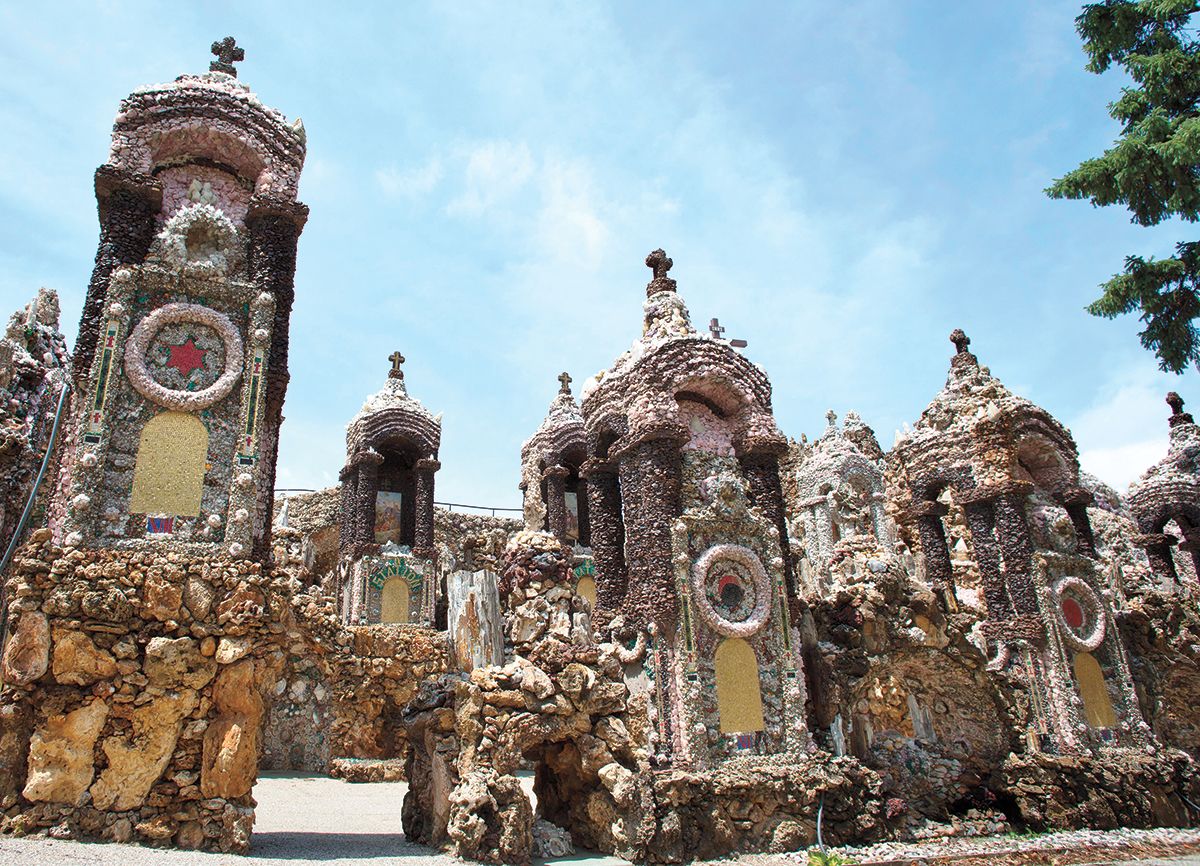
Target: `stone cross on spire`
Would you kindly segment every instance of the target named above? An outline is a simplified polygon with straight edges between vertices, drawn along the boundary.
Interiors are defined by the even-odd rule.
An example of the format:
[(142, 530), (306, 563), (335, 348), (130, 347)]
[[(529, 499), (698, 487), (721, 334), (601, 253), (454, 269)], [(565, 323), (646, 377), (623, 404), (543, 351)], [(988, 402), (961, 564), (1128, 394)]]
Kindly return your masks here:
[(245, 53), (243, 48), (236, 45), (236, 39), (230, 35), (221, 40), (212, 43), (211, 51), (218, 59), (210, 63), (210, 71), (221, 72), (237, 78), (237, 69), (233, 64), (244, 60)]
[(565, 371), (557, 377), (560, 382), (560, 393), (562, 394), (571, 395), (570, 384), (573, 381), (571, 376)]
[[(722, 336), (726, 330), (720, 323), (717, 318), (712, 318), (709, 325), (710, 334), (714, 340), (723, 340)], [(740, 339), (731, 339), (726, 341), (731, 346), (737, 348), (744, 348), (748, 346), (747, 341)]]
[(1178, 393), (1174, 392), (1169, 392), (1166, 397), (1166, 401), (1173, 413), (1169, 419), (1169, 425), (1173, 428), (1181, 424), (1193, 424), (1194, 420), (1191, 414), (1183, 412), (1184, 402)]
[(836, 426), (837, 414), (830, 408), (826, 413), (827, 426), (830, 428), (834, 428)]
[(966, 354), (968, 351), (968, 347), (971, 341), (962, 329), (956, 328), (950, 335), (949, 339), (956, 347), (956, 354)]
[(392, 365), (391, 369), (389, 372), (389, 378), (393, 378), (404, 379), (404, 374), (400, 366), (406, 361), (404, 356), (398, 351), (394, 351), (388, 358)]
[(673, 260), (667, 256), (664, 250), (660, 248), (651, 252), (645, 259), (645, 265), (653, 270), (653, 278), (647, 286), (647, 296), (662, 292), (674, 292), (676, 288), (676, 281), (666, 276), (673, 265)]

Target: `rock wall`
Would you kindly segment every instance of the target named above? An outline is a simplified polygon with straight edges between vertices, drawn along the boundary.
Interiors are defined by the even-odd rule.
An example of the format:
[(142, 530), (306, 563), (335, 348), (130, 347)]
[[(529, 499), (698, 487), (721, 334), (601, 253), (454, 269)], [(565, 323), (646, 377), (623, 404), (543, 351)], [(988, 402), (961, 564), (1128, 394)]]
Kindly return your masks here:
[(250, 561), (163, 552), (64, 549), (52, 545), (49, 530), (38, 530), (16, 558), (7, 585), (10, 615), (17, 626), (4, 652), (0, 715), (6, 721), (0, 740), (0, 831), (16, 833), (47, 831), (53, 834), (237, 852), (247, 851), (254, 815), (253, 786), (263, 754), (263, 766), (315, 768), (330, 756), (392, 757), (404, 743), (394, 735), (398, 714), (421, 680), (446, 669), (445, 642), (443, 636), (403, 626), (342, 629), (337, 623), (331, 598), (306, 593), (295, 575)]
[[(63, 336), (59, 330), (59, 305), (57, 295), (53, 290), (43, 288), (24, 310), (13, 314), (0, 341), (0, 552), (5, 549), (17, 527), (49, 440), (58, 399), (68, 380), (70, 360)], [(47, 477), (52, 479), (56, 476), (56, 466), (50, 466)], [(43, 489), (49, 491), (52, 485), (46, 483)]]

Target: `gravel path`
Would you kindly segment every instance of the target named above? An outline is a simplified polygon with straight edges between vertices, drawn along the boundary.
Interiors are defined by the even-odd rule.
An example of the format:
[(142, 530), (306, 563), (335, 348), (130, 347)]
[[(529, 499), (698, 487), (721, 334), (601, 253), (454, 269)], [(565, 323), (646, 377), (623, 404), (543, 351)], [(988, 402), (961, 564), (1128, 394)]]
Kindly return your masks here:
[[(92, 866), (99, 863), (126, 866), (336, 866), (340, 864), (368, 864), (372, 866), (463, 866), (461, 861), (405, 840), (401, 827), (401, 806), (406, 787), (405, 783), (354, 784), (319, 776), (262, 775), (254, 790), (258, 806), (250, 856), (177, 851), (111, 844), (93, 844), (42, 838), (13, 839), (0, 836), (0, 866)], [(795, 866), (804, 862), (803, 854), (753, 855), (719, 862), (725, 866)], [(614, 866), (625, 862), (615, 858), (582, 856), (549, 862), (548, 866), (571, 863), (575, 866)], [(1120, 862), (1144, 866), (1200, 866), (1200, 856)], [(1111, 835), (1130, 837), (1185, 835), (1186, 831), (1117, 831)], [(866, 853), (882, 854), (889, 845), (851, 852), (859, 857)], [(975, 846), (963, 839), (942, 848), (970, 849)], [(1104, 834), (1071, 834), (1078, 843)], [(1091, 864), (1111, 864), (1115, 861), (1099, 858)], [(1049, 837), (1039, 837), (1042, 846), (1049, 847)], [(904, 846), (896, 846), (893, 852), (899, 855)]]

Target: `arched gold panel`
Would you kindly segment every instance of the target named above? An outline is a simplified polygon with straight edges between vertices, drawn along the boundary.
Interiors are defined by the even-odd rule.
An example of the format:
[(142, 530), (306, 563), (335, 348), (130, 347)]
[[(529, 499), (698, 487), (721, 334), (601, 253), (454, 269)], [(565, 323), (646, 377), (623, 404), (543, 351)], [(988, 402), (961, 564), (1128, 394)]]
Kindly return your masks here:
[(1111, 728), (1116, 726), (1117, 720), (1101, 667), (1093, 655), (1087, 652), (1076, 653), (1073, 662), (1075, 679), (1084, 704), (1086, 721), (1092, 728)]
[(761, 731), (764, 727), (763, 711), (758, 664), (753, 648), (742, 638), (725, 638), (718, 646), (715, 657), (717, 701), (721, 733), (747, 733)]
[(200, 513), (207, 456), (208, 432), (201, 420), (194, 414), (177, 411), (165, 411), (152, 418), (143, 429), (136, 460), (129, 512), (194, 517)]
[(594, 579), (590, 576), (585, 575), (579, 579), (576, 588), (578, 594), (588, 601), (590, 609), (595, 610), (597, 594), (597, 588)]
[(408, 623), (410, 619), (410, 605), (411, 587), (408, 581), (402, 577), (391, 577), (384, 584), (382, 590), (380, 623)]

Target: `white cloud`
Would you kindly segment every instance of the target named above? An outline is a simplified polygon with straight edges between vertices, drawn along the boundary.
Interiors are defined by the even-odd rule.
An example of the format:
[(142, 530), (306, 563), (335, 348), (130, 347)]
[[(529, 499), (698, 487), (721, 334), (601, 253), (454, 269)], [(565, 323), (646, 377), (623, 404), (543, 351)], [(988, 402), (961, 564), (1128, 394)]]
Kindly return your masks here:
[(492, 140), (474, 146), (468, 150), (465, 172), (465, 191), (446, 206), (449, 215), (478, 217), (515, 195), (532, 178), (536, 166), (529, 148), (524, 142), (512, 142), (504, 140)]
[(1120, 491), (1166, 455), (1168, 442), (1167, 408), (1164, 402), (1166, 391), (1179, 387), (1178, 381), (1157, 371), (1148, 353), (1114, 372), (1098, 390), (1100, 396), (1069, 425), (1079, 447), (1081, 467)]
[(441, 180), (443, 175), (443, 168), (441, 159), (435, 155), (422, 165), (405, 168), (401, 168), (394, 165), (378, 170), (374, 176), (381, 190), (390, 197), (415, 199), (431, 193)]

